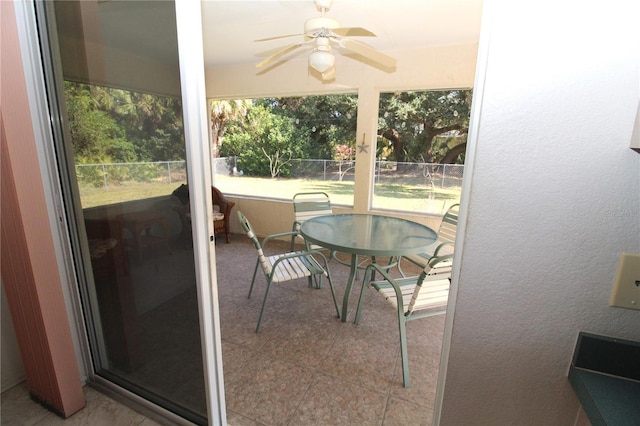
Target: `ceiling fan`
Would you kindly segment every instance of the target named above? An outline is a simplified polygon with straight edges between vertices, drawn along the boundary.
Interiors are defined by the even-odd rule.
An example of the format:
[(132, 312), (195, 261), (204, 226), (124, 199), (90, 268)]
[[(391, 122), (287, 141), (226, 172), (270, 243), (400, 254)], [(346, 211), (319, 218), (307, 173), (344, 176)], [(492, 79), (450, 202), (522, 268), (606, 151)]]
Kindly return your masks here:
[(279, 36), (261, 39), (255, 42), (262, 42), (298, 36), (304, 36), (304, 40), (283, 48), (257, 64), (256, 68), (261, 68), (273, 63), (277, 60), (303, 46), (313, 46), (312, 52), (309, 56), (309, 68), (318, 72), (322, 81), (331, 80), (335, 77), (335, 64), (334, 47), (338, 50), (356, 54), (387, 69), (394, 69), (397, 61), (392, 57), (382, 53), (363, 43), (347, 37), (356, 36), (375, 37), (375, 34), (361, 27), (341, 27), (337, 21), (331, 18), (325, 17), (325, 13), (329, 11), (333, 0), (314, 0), (317, 10), (321, 12), (321, 16), (307, 20), (304, 25), (304, 33)]

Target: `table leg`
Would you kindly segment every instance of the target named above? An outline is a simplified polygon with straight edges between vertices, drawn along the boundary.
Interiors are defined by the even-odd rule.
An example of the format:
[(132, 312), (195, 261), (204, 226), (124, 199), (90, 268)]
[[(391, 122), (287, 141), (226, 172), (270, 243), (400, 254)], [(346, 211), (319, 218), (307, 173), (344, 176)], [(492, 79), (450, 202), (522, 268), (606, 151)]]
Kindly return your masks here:
[(351, 265), (350, 274), (348, 279), (344, 297), (343, 300), (343, 305), (341, 318), (342, 322), (346, 322), (348, 314), (348, 305), (350, 293), (354, 283), (356, 275), (358, 271), (358, 257), (356, 254), (352, 254), (351, 259)]

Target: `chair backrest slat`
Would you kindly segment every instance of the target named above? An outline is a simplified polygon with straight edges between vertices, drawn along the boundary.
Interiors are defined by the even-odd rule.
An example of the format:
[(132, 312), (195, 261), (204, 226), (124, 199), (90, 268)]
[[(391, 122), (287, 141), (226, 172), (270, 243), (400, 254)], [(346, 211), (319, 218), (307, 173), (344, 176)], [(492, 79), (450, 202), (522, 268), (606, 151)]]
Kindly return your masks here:
[(258, 248), (257, 251), (259, 262), (265, 274), (269, 275), (272, 271), (272, 267), (271, 263), (266, 256), (265, 256), (262, 248)]
[(419, 287), (417, 285), (413, 294), (410, 300), (407, 304), (407, 312), (415, 312), (428, 309), (433, 309), (446, 307), (448, 300), (450, 282), (448, 278), (430, 282)]
[(422, 274), (421, 279), (415, 287), (411, 298), (407, 306), (407, 312), (411, 312), (428, 309), (439, 308), (443, 307), (447, 305), (452, 267), (452, 259), (450, 255), (444, 261), (439, 258), (435, 258), (431, 259)]
[[(383, 286), (379, 286), (374, 284), (374, 286), (378, 291), (393, 307), (397, 309), (397, 296), (393, 287), (387, 285)], [(411, 299), (413, 293), (412, 288), (405, 287), (401, 287), (402, 294), (403, 300), (403, 306), (407, 306)]]
[(457, 229), (459, 210), (459, 204), (453, 204), (447, 211), (443, 217), (439, 228), (438, 233), (439, 242), (446, 242), (455, 243)]
[(300, 224), (311, 218), (319, 216), (332, 214), (332, 206), (328, 194), (321, 192), (315, 192), (311, 193), (299, 193), (294, 195), (293, 201), (295, 220)]
[[(293, 231), (300, 232), (300, 227), (305, 221), (319, 216), (332, 214), (332, 208), (329, 196), (324, 192), (308, 192), (306, 193), (298, 193), (293, 196), (294, 220)], [(321, 247), (317, 245), (309, 245), (309, 249), (321, 249)], [(292, 241), (292, 250), (293, 248), (293, 239)]]
[(272, 270), (271, 264), (267, 258), (264, 254), (262, 247), (251, 225), (245, 215), (241, 211), (237, 211), (237, 215), (240, 223), (243, 229), (247, 235), (253, 243), (257, 251), (259, 262), (263, 270), (266, 274), (270, 274)]

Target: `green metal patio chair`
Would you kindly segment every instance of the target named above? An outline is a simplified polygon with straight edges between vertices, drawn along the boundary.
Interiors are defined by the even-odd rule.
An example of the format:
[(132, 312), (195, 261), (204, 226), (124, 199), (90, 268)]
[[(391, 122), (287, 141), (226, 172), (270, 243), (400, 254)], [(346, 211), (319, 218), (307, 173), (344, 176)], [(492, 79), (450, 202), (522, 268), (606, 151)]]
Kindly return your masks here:
[[(237, 215), (242, 227), (255, 246), (258, 255), (248, 296), (250, 298), (255, 283), (258, 267), (262, 268), (267, 281), (267, 285), (255, 333), (259, 332), (267, 299), (272, 283), (284, 282), (307, 277), (309, 287), (312, 287), (315, 278), (316, 288), (321, 288), (321, 280), (323, 276), (328, 279), (337, 316), (340, 317), (337, 301), (326, 258), (320, 251), (314, 250), (292, 252), (268, 256), (264, 254), (263, 248), (270, 239), (289, 236), (291, 232), (270, 235), (264, 239), (261, 244), (256, 236), (250, 223), (242, 212), (238, 210)], [(322, 266), (317, 259), (322, 260)]]
[[(428, 261), (438, 252), (440, 256), (454, 253), (459, 211), (459, 204), (453, 204), (445, 213), (442, 219), (438, 232), (438, 239), (432, 245), (429, 250), (423, 253), (401, 257), (417, 265), (423, 269), (428, 265)], [(404, 273), (400, 267), (400, 261), (397, 267), (404, 276)]]
[[(303, 238), (300, 234), (300, 226), (307, 220), (319, 216), (332, 214), (332, 208), (329, 196), (324, 192), (306, 192), (304, 193), (298, 193), (293, 196), (294, 217), (295, 217), (292, 228), (293, 235), (291, 239), (291, 250), (294, 250), (294, 246), (296, 238)], [(322, 247), (315, 245), (310, 245), (308, 249), (322, 249)]]
[[(433, 257), (429, 260), (427, 265), (419, 276), (400, 278), (393, 278), (385, 267), (374, 264), (369, 265), (365, 271), (365, 275), (354, 322), (358, 324), (361, 317), (364, 298), (367, 287), (373, 287), (397, 312), (401, 352), (404, 388), (410, 386), (406, 330), (406, 322), (417, 319), (446, 313), (450, 284), (453, 254), (438, 257)], [(370, 281), (374, 272), (379, 273), (383, 279), (376, 281)]]

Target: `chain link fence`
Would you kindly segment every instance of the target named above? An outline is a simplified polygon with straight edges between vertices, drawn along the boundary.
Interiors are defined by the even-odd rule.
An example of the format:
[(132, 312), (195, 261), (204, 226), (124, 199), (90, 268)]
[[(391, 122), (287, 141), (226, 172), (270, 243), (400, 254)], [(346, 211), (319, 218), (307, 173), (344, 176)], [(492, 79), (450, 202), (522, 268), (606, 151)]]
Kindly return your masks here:
[(464, 165), (452, 164), (420, 163), (377, 161), (375, 180), (376, 184), (388, 184), (427, 185), (427, 187), (445, 189), (461, 188), (462, 182)]
[[(159, 162), (81, 164), (75, 166), (79, 184), (103, 189), (108, 191), (110, 187), (128, 185), (135, 183), (176, 183), (186, 182), (186, 161), (164, 161)], [(384, 161), (376, 161), (375, 172), (375, 184), (389, 184), (426, 185), (430, 187), (447, 188), (461, 187), (464, 165), (425, 163), (404, 163)], [(348, 181), (353, 182), (355, 174), (355, 161), (319, 160), (292, 160), (292, 178), (326, 181)], [(235, 158), (215, 158), (215, 173), (221, 175), (241, 174), (243, 172), (237, 169)]]
[[(419, 212), (438, 212), (459, 199), (461, 189), (464, 165), (421, 163), (402, 163), (376, 160), (373, 206)], [(157, 162), (87, 164), (76, 164), (76, 173), (84, 205), (98, 205), (167, 194), (180, 184), (187, 182), (186, 161), (164, 161)], [(305, 183), (298, 192), (304, 192), (304, 186), (316, 182), (339, 183), (336, 195), (349, 195), (343, 202), (348, 204), (353, 202), (352, 193), (355, 174), (355, 161), (319, 160), (293, 160), (291, 169), (293, 175), (289, 178), (275, 181), (265, 176), (274, 191), (276, 184), (292, 183), (296, 179)], [(234, 157), (214, 159), (214, 172), (218, 180), (229, 182), (229, 177), (243, 175)], [(258, 188), (261, 195), (263, 186), (256, 183), (257, 176), (250, 179), (233, 179), (233, 186), (229, 188), (231, 193), (249, 195)], [(291, 197), (287, 193), (281, 197)]]
[(164, 161), (159, 162), (117, 163), (91, 164), (76, 164), (75, 168), (78, 182), (80, 186), (100, 188), (101, 187), (106, 191), (113, 187), (135, 184), (148, 184), (159, 183), (166, 184), (186, 182), (186, 161)]
[[(433, 188), (437, 187), (442, 189), (451, 188), (460, 188), (463, 176), (464, 165), (454, 164), (420, 163), (381, 161), (376, 161), (375, 170), (375, 184), (414, 185), (426, 185)], [(291, 161), (291, 178), (325, 181), (342, 181), (353, 182), (355, 177), (355, 160), (317, 160), (299, 159)], [(237, 175), (243, 171), (238, 170), (236, 157), (216, 158), (216, 174), (231, 175), (235, 167)]]

